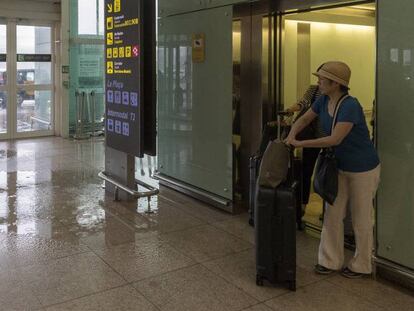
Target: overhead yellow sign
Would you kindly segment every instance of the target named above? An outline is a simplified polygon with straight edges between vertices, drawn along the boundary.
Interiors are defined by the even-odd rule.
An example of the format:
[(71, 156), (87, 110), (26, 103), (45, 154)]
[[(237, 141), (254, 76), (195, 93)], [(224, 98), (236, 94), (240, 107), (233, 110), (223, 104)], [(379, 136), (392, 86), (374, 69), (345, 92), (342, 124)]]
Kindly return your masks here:
[(112, 48), (107, 48), (107, 58), (112, 58)]
[(205, 36), (204, 32), (199, 34), (193, 34), (192, 39), (192, 61), (195, 63), (201, 63), (205, 61)]
[(109, 30), (113, 29), (113, 17), (108, 17), (107, 20), (107, 30)]
[(114, 0), (114, 12), (116, 13), (121, 11), (121, 0)]
[(112, 61), (108, 61), (107, 64), (107, 73), (109, 74), (113, 74), (113, 63)]
[(127, 46), (125, 49), (125, 57), (129, 58), (130, 56), (131, 58), (131, 46)]
[(113, 45), (113, 34), (112, 32), (108, 32), (107, 35), (107, 45)]
[(125, 51), (124, 48), (125, 47), (119, 47), (119, 53), (118, 54), (119, 58), (124, 58), (125, 57), (125, 53), (123, 52)]

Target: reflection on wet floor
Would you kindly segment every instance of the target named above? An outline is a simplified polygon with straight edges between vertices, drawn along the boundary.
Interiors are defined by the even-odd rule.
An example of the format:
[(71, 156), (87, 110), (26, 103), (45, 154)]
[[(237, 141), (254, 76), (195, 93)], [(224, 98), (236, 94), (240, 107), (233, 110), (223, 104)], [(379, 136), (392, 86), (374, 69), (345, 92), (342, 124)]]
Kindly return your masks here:
[[(247, 223), (247, 214), (230, 215), (168, 189), (161, 187), (159, 196), (152, 198), (149, 203), (152, 213), (148, 213), (148, 200), (143, 198), (135, 202), (113, 202), (113, 195), (106, 195), (102, 181), (96, 176), (104, 166), (104, 141), (100, 139), (78, 142), (55, 138), (41, 138), (0, 143), (0, 310), (300, 310), (306, 304), (312, 310), (409, 310), (413, 304), (413, 297), (404, 291), (369, 279), (348, 281), (336, 275), (328, 278), (314, 275), (311, 269), (316, 260), (318, 240), (301, 233), (298, 234), (298, 278), (299, 288), (296, 293), (289, 293), (280, 287), (260, 287), (255, 286), (254, 231)], [(136, 162), (136, 177), (154, 185), (158, 183), (150, 177), (156, 168), (156, 158), (145, 158)], [(315, 297), (321, 294), (319, 288), (336, 303), (314, 298), (309, 293), (316, 292)]]

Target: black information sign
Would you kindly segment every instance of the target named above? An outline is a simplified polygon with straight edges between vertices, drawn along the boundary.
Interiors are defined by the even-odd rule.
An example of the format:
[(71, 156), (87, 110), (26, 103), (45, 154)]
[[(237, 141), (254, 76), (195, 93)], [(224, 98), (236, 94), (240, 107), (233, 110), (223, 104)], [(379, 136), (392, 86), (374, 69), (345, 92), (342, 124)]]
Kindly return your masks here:
[(105, 0), (105, 23), (106, 83), (106, 140), (107, 146), (126, 153), (137, 156), (142, 156), (144, 152), (143, 125), (143, 60), (142, 56), (143, 28), (142, 18), (143, 14), (143, 0)]
[(7, 54), (0, 54), (0, 60), (1, 62), (5, 62), (7, 58), (6, 55)]
[(52, 58), (50, 54), (17, 54), (17, 61), (20, 62), (51, 62)]

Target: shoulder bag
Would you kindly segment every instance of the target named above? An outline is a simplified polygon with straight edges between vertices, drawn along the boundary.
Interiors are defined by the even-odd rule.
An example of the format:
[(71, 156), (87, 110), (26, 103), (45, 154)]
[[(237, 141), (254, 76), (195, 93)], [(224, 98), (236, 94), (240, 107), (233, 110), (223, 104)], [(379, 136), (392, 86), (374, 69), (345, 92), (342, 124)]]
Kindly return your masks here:
[[(335, 156), (334, 150), (333, 146), (328, 148), (324, 148), (319, 155), (317, 161), (313, 183), (314, 191), (322, 197), (322, 199), (329, 203), (332, 206), (338, 194), (338, 175), (337, 160)], [(336, 122), (339, 108), (342, 103), (349, 95), (346, 94), (340, 98), (335, 108), (330, 135), (332, 135)]]

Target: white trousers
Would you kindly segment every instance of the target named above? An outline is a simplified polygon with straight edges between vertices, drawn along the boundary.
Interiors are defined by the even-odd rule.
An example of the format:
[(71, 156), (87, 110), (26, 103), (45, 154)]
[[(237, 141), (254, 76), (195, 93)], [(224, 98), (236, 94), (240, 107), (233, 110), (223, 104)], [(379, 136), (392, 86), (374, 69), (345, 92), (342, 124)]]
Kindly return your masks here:
[(348, 203), (351, 208), (352, 220), (355, 237), (356, 249), (354, 256), (346, 266), (351, 270), (355, 272), (368, 274), (372, 272), (373, 229), (373, 200), (378, 187), (380, 176), (380, 165), (374, 169), (369, 171), (358, 173), (339, 171), (338, 180), (338, 195), (333, 205), (328, 205), (324, 216), (324, 220), (318, 256), (318, 263), (323, 266), (330, 269), (338, 270), (344, 267), (344, 228), (343, 221), (346, 215), (346, 210)]

